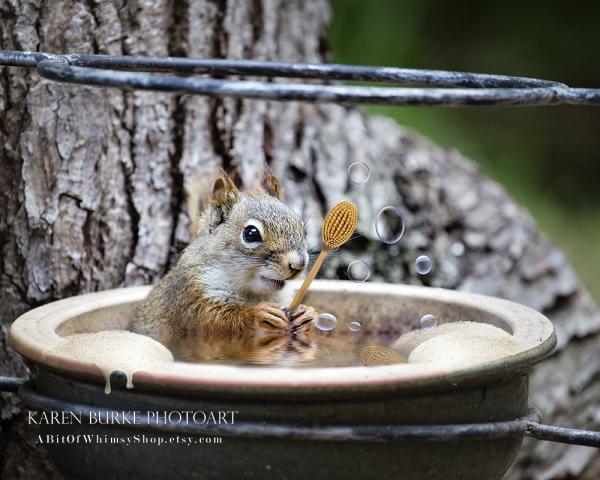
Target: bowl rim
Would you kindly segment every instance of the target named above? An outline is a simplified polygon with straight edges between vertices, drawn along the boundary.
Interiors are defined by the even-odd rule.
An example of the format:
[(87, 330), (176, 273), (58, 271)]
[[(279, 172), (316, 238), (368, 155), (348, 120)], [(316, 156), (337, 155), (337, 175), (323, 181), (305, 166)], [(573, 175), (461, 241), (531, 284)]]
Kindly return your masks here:
[[(524, 349), (515, 355), (465, 368), (448, 368), (434, 362), (375, 366), (333, 367), (279, 367), (275, 368), (216, 364), (167, 363), (150, 371), (140, 370), (134, 373), (133, 379), (135, 386), (150, 389), (194, 391), (278, 391), (372, 389), (407, 389), (440, 385), (454, 385), (473, 379), (505, 375), (510, 372), (526, 370), (550, 354), (556, 345), (556, 337), (552, 323), (542, 314), (521, 304), (494, 297), (447, 289), (371, 282), (358, 284), (353, 282), (334, 280), (316, 280), (311, 287), (312, 292), (356, 294), (382, 294), (414, 299), (427, 299), (445, 303), (478, 308), (502, 319), (512, 328), (514, 336), (521, 341)], [(138, 301), (144, 298), (150, 290), (151, 286), (121, 288), (80, 295), (52, 302), (27, 312), (14, 321), (10, 328), (9, 341), (12, 348), (25, 357), (46, 367), (78, 377), (84, 376), (104, 384), (104, 376), (95, 364), (44, 352), (62, 338), (56, 332), (61, 323), (68, 319), (98, 309)]]

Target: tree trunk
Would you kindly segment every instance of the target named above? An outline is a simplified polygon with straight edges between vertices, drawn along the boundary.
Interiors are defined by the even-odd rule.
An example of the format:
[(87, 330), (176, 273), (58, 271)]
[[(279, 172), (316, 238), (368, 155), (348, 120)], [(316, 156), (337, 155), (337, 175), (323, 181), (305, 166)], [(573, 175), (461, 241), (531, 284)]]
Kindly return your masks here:
[[(441, 149), (386, 119), (367, 117), (357, 109), (340, 106), (207, 98), (58, 84), (43, 79), (27, 68), (0, 69), (0, 319), (0, 374), (24, 375), (27, 367), (5, 344), (10, 322), (29, 308), (66, 296), (120, 286), (150, 283), (160, 278), (189, 239), (184, 201), (184, 183), (195, 175), (220, 165), (249, 184), (266, 161), (282, 179), (289, 205), (305, 213), (315, 212), (308, 227), (312, 245), (317, 245), (321, 215), (343, 196), (355, 200), (361, 213), (360, 236), (342, 253), (329, 259), (323, 276), (337, 278), (351, 259), (362, 257), (372, 264), (372, 280), (420, 284), (413, 272), (417, 252), (429, 252), (435, 263), (427, 285), (468, 290), (509, 298), (545, 312), (554, 321), (560, 339), (557, 352), (534, 371), (531, 403), (541, 408), (550, 423), (599, 428), (600, 382), (594, 382), (600, 371), (596, 345), (600, 329), (600, 315), (564, 258), (536, 229), (530, 217), (512, 202), (498, 185), (482, 176), (474, 165), (456, 152)], [(54, 52), (272, 59), (315, 62), (327, 61), (326, 31), (331, 13), (325, 0), (184, 1), (6, 0), (0, 3), (0, 49)], [(59, 478), (43, 451), (34, 445), (34, 431), (20, 419), (20, 406), (12, 395), (3, 395), (0, 405), (2, 431), (0, 435), (0, 477), (10, 479)], [(528, 441), (508, 478), (554, 478), (570, 475), (596, 479), (600, 470), (598, 450)], [(400, 247), (381, 244), (371, 226), (378, 209), (386, 204), (402, 207), (408, 228)], [(351, 187), (345, 174), (349, 164), (361, 160), (371, 167), (371, 180), (363, 187)]]

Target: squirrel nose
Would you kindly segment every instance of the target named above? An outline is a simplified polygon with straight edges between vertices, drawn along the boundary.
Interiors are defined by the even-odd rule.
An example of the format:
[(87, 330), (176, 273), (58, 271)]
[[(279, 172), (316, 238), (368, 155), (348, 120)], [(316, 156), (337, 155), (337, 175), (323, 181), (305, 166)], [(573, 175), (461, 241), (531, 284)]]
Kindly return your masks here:
[(302, 269), (298, 269), (293, 267), (291, 263), (289, 266), (289, 270), (290, 269), (292, 276), (293, 276), (297, 274), (302, 271)]
[(307, 254), (304, 252), (293, 252), (295, 253), (289, 256), (288, 266), (292, 274), (295, 275), (301, 272), (306, 267), (307, 263)]

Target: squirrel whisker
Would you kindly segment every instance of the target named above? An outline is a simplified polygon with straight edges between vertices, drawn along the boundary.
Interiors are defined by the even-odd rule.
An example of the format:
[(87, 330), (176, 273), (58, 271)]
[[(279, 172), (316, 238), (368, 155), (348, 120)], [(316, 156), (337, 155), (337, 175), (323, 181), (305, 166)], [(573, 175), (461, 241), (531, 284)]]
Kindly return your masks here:
[(305, 224), (304, 219), (304, 217), (308, 203), (308, 199), (311, 191), (310, 186), (310, 184), (308, 184), (306, 190), (306, 194), (304, 198), (302, 203), (302, 207), (300, 217), (301, 218), (303, 223)]
[(303, 220), (303, 223), (306, 228), (309, 222), (313, 216), (319, 209), (319, 207), (316, 207), (308, 217), (306, 220)]

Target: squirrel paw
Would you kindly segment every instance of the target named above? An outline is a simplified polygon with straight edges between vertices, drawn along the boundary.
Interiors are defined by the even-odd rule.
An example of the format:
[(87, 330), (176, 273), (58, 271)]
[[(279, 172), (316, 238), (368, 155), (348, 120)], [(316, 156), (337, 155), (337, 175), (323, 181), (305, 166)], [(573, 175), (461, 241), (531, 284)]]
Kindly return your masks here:
[(258, 312), (258, 319), (257, 326), (262, 329), (272, 332), (278, 332), (282, 333), (290, 331), (290, 325), (284, 311), (275, 303), (262, 302), (257, 306)]
[(295, 310), (289, 313), (289, 317), (291, 328), (293, 333), (306, 333), (310, 331), (313, 325), (313, 321), (317, 316), (316, 310), (312, 307), (303, 305), (299, 305)]

